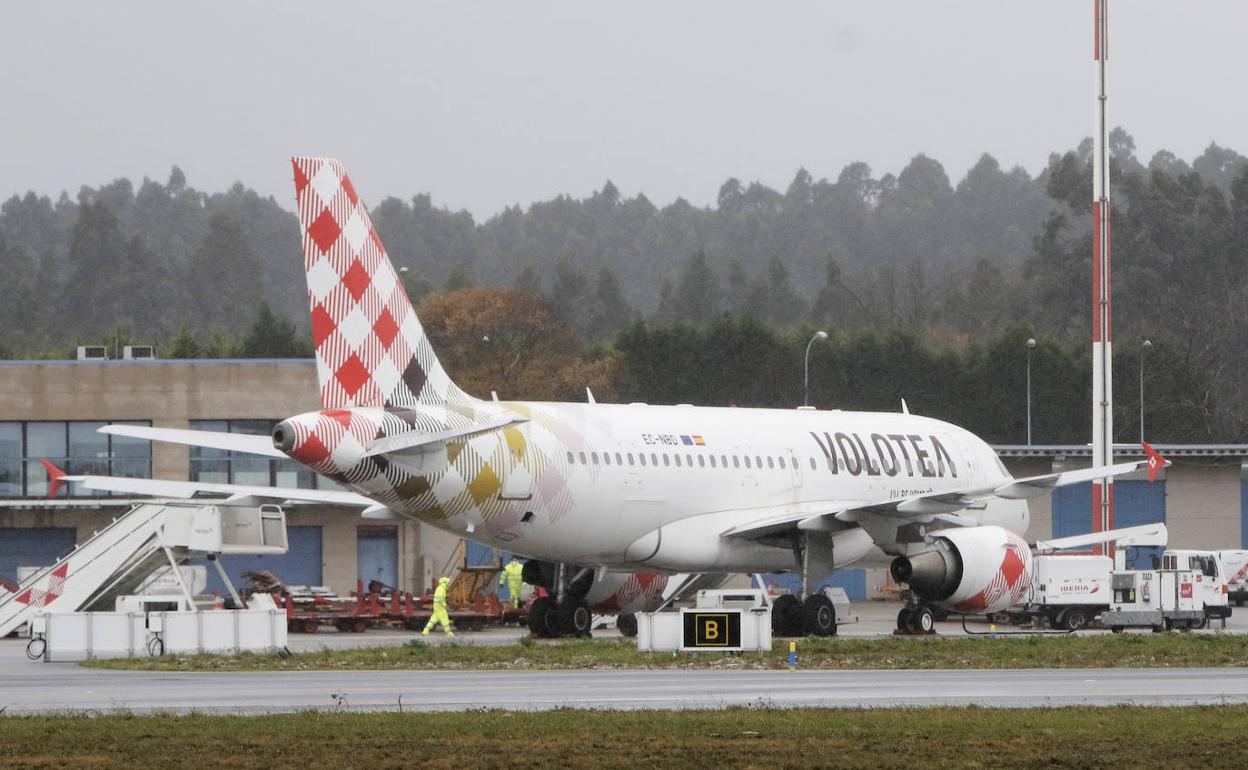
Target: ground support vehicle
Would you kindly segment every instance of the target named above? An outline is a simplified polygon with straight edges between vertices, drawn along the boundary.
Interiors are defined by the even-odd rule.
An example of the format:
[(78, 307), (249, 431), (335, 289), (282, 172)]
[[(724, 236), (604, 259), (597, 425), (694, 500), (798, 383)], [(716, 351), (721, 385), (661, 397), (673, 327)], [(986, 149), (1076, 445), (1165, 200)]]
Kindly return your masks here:
[(1188, 629), (1203, 628), (1208, 622), (1207, 607), (1197, 583), (1205, 582), (1201, 573), (1190, 569), (1160, 569), (1162, 570), (1118, 571), (1111, 573), (1110, 580), (1113, 597), (1109, 610), (1100, 616), (1101, 625), (1118, 634), (1127, 628), (1150, 628), (1155, 632), (1170, 629)]
[(1225, 579), (1228, 591), (1228, 600), (1238, 606), (1243, 606), (1248, 600), (1248, 550), (1224, 550), (1215, 552), (1218, 560), (1221, 572)]
[(1109, 581), (1114, 562), (1109, 556), (1086, 555), (1056, 555), (1042, 554), (1035, 557), (1031, 587), (1025, 603), (1009, 610), (1007, 614), (1011, 624), (1020, 625), (1030, 624), (1035, 625), (1046, 624), (1053, 628), (1074, 631), (1088, 626), (1104, 611), (1110, 608), (1112, 594)]
[(1229, 589), (1225, 571), (1220, 564), (1215, 552), (1209, 551), (1168, 549), (1163, 554), (1161, 560), (1161, 570), (1177, 570), (1188, 569), (1194, 573), (1193, 596), (1203, 604), (1205, 613), (1208, 618), (1222, 619), (1225, 626), (1225, 620), (1232, 612), (1229, 600)]

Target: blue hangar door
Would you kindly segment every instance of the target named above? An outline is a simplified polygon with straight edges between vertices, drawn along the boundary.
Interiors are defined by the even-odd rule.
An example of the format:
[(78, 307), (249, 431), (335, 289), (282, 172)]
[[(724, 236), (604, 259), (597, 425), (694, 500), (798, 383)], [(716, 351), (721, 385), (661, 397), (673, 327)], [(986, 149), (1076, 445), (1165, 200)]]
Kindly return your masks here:
[[(1114, 525), (1115, 529), (1165, 521), (1166, 500), (1165, 481), (1126, 480), (1114, 482)], [(1089, 533), (1092, 529), (1091, 483), (1056, 488), (1052, 495), (1053, 537), (1063, 537)], [(1149, 569), (1152, 565), (1152, 557), (1161, 553), (1161, 547), (1133, 547), (1126, 550), (1126, 566), (1131, 569)]]
[(357, 564), (358, 574), (366, 589), (371, 582), (376, 581), (386, 586), (397, 587), (398, 577), (398, 532), (396, 527), (373, 527), (366, 526), (357, 528)]
[(74, 549), (77, 531), (73, 528), (38, 527), (40, 528), (12, 528), (0, 529), (0, 578), (17, 583), (17, 567), (43, 567), (50, 566)]
[[(240, 573), (247, 571), (258, 572), (267, 570), (279, 578), (284, 585), (314, 586), (323, 584), (322, 565), (322, 526), (291, 526), (287, 525), (288, 549), (286, 554), (257, 556), (235, 555), (221, 558), (221, 562), (236, 588), (241, 589), (246, 584)], [(229, 595), (215, 567), (208, 565), (208, 592), (224, 596)], [(200, 559), (194, 563), (205, 564)]]

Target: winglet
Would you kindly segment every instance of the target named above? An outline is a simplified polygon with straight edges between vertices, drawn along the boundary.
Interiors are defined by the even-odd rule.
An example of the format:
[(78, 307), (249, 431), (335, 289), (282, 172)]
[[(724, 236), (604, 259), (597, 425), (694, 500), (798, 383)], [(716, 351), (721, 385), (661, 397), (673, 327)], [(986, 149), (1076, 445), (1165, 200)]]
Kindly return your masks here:
[(48, 495), (51, 499), (57, 497), (65, 483), (63, 479), (67, 474), (47, 459), (43, 459), (41, 462), (47, 473), (49, 480), (49, 491)]
[(1146, 442), (1142, 442), (1142, 446), (1144, 450), (1147, 460), (1148, 476), (1148, 481), (1153, 482), (1161, 470), (1170, 464), (1165, 458)]

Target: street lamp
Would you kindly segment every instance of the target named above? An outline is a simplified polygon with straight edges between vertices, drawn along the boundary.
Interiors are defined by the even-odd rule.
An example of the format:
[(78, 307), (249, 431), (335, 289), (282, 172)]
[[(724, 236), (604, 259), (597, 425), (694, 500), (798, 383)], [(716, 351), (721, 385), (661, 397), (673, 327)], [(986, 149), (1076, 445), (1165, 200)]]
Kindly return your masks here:
[(1026, 349), (1027, 353), (1026, 362), (1026, 411), (1027, 433), (1027, 445), (1032, 445), (1032, 419), (1031, 415), (1032, 411), (1031, 400), (1031, 362), (1032, 352), (1036, 347), (1037, 343), (1034, 338), (1029, 338), (1026, 342)]
[(1152, 346), (1151, 340), (1145, 339), (1142, 344), (1141, 352), (1139, 362), (1139, 400), (1140, 402), (1139, 411), (1140, 441), (1143, 445), (1145, 438), (1144, 418), (1145, 404), (1144, 398), (1145, 394), (1144, 366), (1146, 354), (1151, 350)]
[(808, 398), (809, 376), (809, 356), (811, 347), (816, 340), (820, 340), (827, 339), (828, 335), (825, 331), (819, 330), (809, 339), (805, 352), (804, 375), (804, 394), (803, 407), (809, 406)]

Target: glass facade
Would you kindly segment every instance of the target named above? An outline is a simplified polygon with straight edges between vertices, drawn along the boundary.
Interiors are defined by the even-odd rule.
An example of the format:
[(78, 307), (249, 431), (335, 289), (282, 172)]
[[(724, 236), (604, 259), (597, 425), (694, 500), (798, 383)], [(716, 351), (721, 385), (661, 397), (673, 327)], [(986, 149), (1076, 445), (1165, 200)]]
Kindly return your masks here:
[[(69, 474), (84, 474), (146, 478), (151, 477), (151, 445), (148, 441), (99, 433), (97, 429), (109, 423), (101, 421), (27, 421), (23, 422), (0, 422), (0, 498), (47, 497), (49, 480), (41, 462), (46, 458)], [(72, 484), (66, 494), (83, 497), (99, 497), (107, 493), (75, 488)], [(115, 421), (111, 424), (150, 425), (149, 421)]]
[[(207, 483), (224, 483), (244, 485), (308, 488), (319, 488), (337, 488), (329, 479), (320, 478), (312, 471), (289, 459), (278, 459), (218, 449), (191, 446), (189, 480)], [(190, 429), (195, 430), (268, 436), (276, 424), (276, 420), (191, 420)]]

